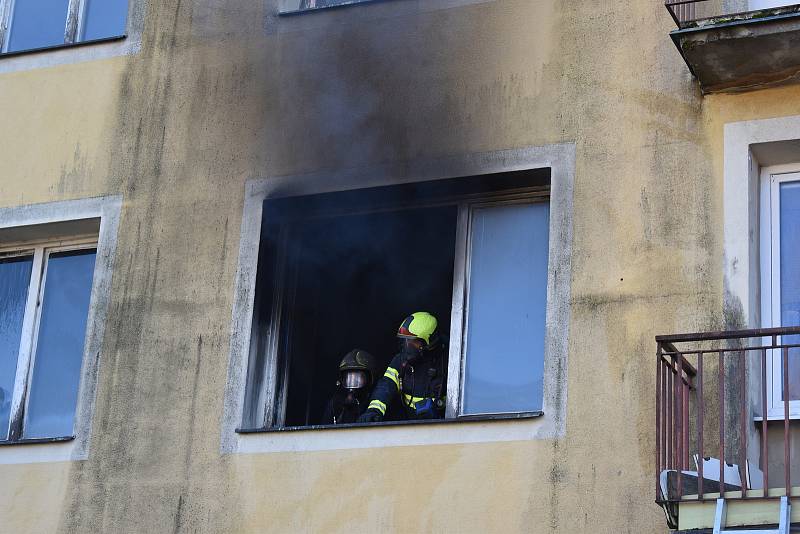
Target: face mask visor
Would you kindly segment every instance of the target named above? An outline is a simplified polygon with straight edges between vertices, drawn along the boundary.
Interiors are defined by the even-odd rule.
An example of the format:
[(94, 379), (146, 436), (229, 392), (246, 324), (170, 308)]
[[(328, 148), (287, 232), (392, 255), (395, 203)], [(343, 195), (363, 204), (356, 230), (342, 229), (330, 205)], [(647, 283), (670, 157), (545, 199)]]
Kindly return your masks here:
[(402, 337), (398, 336), (398, 340), (399, 352), (407, 354), (419, 354), (425, 346), (425, 342), (419, 338)]
[(350, 390), (361, 389), (367, 385), (367, 375), (366, 371), (360, 370), (348, 370), (343, 372), (341, 382), (343, 387)]

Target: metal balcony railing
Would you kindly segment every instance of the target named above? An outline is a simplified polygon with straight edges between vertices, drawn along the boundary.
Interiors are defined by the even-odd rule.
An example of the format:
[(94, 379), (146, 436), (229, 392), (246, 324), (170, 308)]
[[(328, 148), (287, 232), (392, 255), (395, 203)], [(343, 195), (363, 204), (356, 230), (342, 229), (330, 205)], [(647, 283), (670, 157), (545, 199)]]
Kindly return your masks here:
[[(792, 486), (791, 467), (790, 395), (780, 393), (790, 391), (790, 358), (800, 364), (800, 343), (792, 343), (800, 333), (800, 327), (657, 336), (656, 413), (656, 501), (666, 507), (686, 499), (703, 501), (717, 499), (723, 491), (725, 499), (779, 499), (781, 494), (790, 495)], [(775, 432), (775, 426), (783, 428), (783, 459), (769, 457), (769, 439), (780, 439), (780, 432)], [(772, 448), (780, 448), (780, 443), (771, 442)], [(779, 393), (774, 398), (772, 390), (776, 386)], [(774, 429), (772, 434), (767, 432), (768, 423)], [(769, 473), (782, 475), (777, 481)]]
[[(732, 19), (740, 18), (747, 19), (748, 15), (756, 13), (761, 10), (751, 10), (749, 0), (665, 0), (665, 6), (678, 27), (682, 29), (689, 27), (702, 25), (702, 21), (710, 21), (722, 17)], [(792, 4), (788, 3), (784, 6), (769, 8), (769, 11), (775, 14), (795, 12), (798, 10), (798, 4)]]
[(696, 14), (696, 4), (698, 0), (666, 0), (665, 6), (679, 28), (685, 27), (686, 23), (695, 20)]

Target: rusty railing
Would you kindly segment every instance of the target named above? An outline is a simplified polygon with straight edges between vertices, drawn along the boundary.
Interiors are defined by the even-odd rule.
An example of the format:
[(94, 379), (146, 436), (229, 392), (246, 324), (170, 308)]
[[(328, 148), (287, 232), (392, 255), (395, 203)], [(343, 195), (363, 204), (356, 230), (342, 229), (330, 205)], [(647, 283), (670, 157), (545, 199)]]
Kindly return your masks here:
[[(781, 494), (790, 495), (792, 484), (791, 469), (790, 394), (782, 394), (780, 402), (772, 398), (772, 366), (780, 365), (778, 391), (790, 392), (790, 357), (800, 365), (800, 343), (792, 343), (788, 336), (800, 336), (800, 327), (657, 336), (656, 413), (656, 501), (665, 506), (686, 498), (703, 501), (718, 498), (721, 489), (729, 499), (780, 498)], [(767, 426), (782, 423), (784, 460), (770, 463)], [(749, 481), (757, 464), (760, 488), (750, 487)], [(718, 460), (718, 471), (704, 473), (704, 464)], [(782, 474), (782, 478), (771, 485), (770, 466), (774, 474)]]
[[(750, 9), (748, 0), (665, 0), (665, 5), (679, 29), (697, 25), (702, 21), (723, 17), (730, 18), (748, 18), (748, 14), (758, 12)], [(798, 12), (798, 4), (788, 3), (785, 6), (767, 9), (774, 10), (776, 14)]]
[(699, 1), (705, 1), (703, 0), (665, 0), (665, 6), (678, 27), (681, 28), (685, 27), (686, 23), (696, 20), (696, 8), (695, 4)]

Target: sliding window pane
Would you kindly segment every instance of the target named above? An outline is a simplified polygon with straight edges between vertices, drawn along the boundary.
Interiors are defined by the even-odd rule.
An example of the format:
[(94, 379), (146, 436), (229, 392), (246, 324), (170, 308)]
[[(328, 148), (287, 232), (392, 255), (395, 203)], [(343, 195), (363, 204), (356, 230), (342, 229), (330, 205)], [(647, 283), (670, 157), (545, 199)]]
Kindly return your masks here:
[(60, 437), (72, 435), (74, 418), (84, 347), (84, 343), (95, 261), (95, 250), (85, 250), (51, 254), (48, 260), (36, 351), (33, 366), (33, 374), (23, 435), (28, 438)]
[(88, 0), (86, 8), (85, 23), (83, 40), (92, 40), (110, 37), (123, 36), (126, 32), (126, 25), (128, 6), (128, 0)]
[(475, 211), (472, 217), (465, 376), (463, 414), (481, 414), (538, 411), (542, 408), (544, 345), (547, 286), (549, 205), (545, 203), (484, 208)]
[[(781, 326), (800, 326), (800, 245), (800, 187), (800, 181), (780, 183), (780, 298)], [(790, 349), (789, 368), (789, 399), (793, 400), (800, 399), (800, 349)], [(783, 343), (800, 344), (800, 336), (788, 336), (783, 339)]]
[(24, 316), (33, 260), (32, 255), (0, 260), (0, 441), (8, 438), (11, 399), (13, 391)]
[(8, 51), (15, 51), (33, 49), (61, 44), (65, 43), (65, 31), (69, 0), (15, 0), (13, 4), (13, 10)]

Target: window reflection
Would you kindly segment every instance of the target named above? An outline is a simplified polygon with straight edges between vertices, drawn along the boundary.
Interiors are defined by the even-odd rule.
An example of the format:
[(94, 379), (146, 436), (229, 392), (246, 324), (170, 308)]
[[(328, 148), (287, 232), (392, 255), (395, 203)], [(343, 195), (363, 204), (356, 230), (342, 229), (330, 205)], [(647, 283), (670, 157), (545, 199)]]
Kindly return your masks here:
[(466, 363), (463, 414), (481, 414), (529, 411), (540, 411), (542, 407), (542, 393), (548, 252), (549, 204), (536, 204), (485, 208), (474, 211), (470, 263)]
[(14, 4), (11, 26), (11, 30), (8, 51), (14, 51), (39, 48), (56, 45), (64, 43), (69, 0), (17, 0)]
[(8, 433), (11, 399), (15, 377), (24, 316), (33, 260), (32, 256), (24, 256), (0, 260), (0, 440), (7, 439)]
[(126, 23), (128, 7), (127, 0), (87, 0), (83, 40), (91, 40), (124, 35), (126, 31)]
[(27, 438), (72, 436), (74, 415), (77, 399), (95, 260), (95, 249), (50, 254), (47, 266), (41, 315), (33, 367), (33, 374), (27, 408), (24, 434)]
[[(785, 182), (780, 185), (780, 309), (782, 326), (800, 326), (800, 249), (797, 245), (800, 241), (800, 182)], [(800, 399), (800, 349), (790, 349), (789, 362), (789, 400)], [(782, 342), (791, 344), (800, 343), (800, 336), (787, 336)]]

